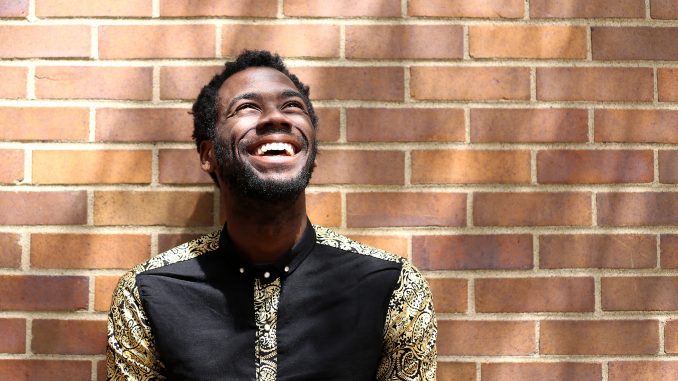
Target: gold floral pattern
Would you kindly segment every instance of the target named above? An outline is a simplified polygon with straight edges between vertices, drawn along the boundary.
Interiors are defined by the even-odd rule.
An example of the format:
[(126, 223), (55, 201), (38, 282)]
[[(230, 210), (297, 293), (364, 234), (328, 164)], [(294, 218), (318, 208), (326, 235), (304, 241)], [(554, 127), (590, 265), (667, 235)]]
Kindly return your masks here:
[(257, 328), (256, 335), (255, 355), (256, 369), (256, 381), (275, 381), (277, 373), (277, 340), (276, 333), (278, 305), (281, 287), (280, 277), (273, 281), (269, 283), (265, 283), (258, 279), (255, 280), (254, 295), (254, 304), (256, 324)]

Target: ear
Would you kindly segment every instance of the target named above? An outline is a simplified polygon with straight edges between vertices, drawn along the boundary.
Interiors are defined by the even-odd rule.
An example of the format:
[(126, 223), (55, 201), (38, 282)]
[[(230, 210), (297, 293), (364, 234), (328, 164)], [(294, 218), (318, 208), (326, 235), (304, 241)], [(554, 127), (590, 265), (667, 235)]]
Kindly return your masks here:
[(217, 168), (213, 142), (210, 140), (206, 140), (201, 142), (198, 149), (200, 158), (200, 163), (201, 169), (209, 174), (215, 172)]

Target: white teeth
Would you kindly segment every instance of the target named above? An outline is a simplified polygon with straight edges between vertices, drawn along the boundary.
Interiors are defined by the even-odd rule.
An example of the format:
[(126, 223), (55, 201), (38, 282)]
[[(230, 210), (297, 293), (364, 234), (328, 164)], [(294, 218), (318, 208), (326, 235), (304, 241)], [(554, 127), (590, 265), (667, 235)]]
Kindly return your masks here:
[(266, 143), (261, 146), (256, 150), (255, 155), (261, 156), (265, 154), (266, 152), (274, 150), (277, 151), (284, 151), (289, 156), (294, 156), (294, 150), (291, 144), (287, 143), (275, 142), (273, 143)]

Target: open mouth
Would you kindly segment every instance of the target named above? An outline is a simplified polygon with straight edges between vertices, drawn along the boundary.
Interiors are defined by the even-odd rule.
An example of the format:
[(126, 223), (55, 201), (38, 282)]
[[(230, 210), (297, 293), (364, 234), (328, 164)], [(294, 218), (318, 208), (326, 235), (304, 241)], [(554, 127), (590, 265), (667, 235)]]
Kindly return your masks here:
[(265, 143), (260, 145), (253, 150), (253, 155), (258, 156), (294, 156), (298, 151), (292, 144), (284, 142), (273, 142), (269, 143)]

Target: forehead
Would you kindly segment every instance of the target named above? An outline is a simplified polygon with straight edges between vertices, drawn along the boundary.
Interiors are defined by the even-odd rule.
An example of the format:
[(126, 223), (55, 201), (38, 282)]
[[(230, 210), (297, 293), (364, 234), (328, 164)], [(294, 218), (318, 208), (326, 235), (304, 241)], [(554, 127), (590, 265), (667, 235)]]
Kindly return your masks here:
[(285, 75), (279, 71), (268, 67), (251, 67), (234, 74), (225, 81), (219, 90), (219, 97), (222, 102), (228, 102), (234, 97), (240, 94), (247, 93), (253, 93), (266, 94), (264, 93), (278, 94), (286, 90), (297, 90), (293, 82)]

